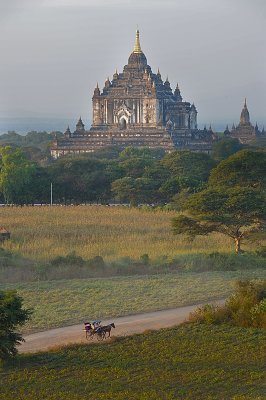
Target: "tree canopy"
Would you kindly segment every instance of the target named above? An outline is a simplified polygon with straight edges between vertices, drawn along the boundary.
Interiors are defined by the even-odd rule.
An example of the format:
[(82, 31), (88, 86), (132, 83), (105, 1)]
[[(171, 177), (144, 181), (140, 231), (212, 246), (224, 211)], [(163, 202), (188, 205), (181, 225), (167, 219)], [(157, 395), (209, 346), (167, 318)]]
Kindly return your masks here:
[(234, 138), (224, 138), (220, 140), (213, 144), (212, 154), (212, 158), (213, 158), (218, 161), (224, 160), (225, 159), (239, 151), (243, 149), (245, 146), (238, 141), (238, 139)]

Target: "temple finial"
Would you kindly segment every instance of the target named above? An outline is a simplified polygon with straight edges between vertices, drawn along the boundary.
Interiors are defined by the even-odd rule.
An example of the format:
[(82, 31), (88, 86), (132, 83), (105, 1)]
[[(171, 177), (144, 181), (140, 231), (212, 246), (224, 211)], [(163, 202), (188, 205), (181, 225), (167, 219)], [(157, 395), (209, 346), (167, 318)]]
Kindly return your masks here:
[(247, 107), (246, 101), (246, 97), (245, 96), (245, 101), (244, 106)]
[(133, 52), (136, 53), (142, 53), (141, 47), (140, 45), (139, 34), (139, 30), (137, 30), (136, 33), (135, 43)]

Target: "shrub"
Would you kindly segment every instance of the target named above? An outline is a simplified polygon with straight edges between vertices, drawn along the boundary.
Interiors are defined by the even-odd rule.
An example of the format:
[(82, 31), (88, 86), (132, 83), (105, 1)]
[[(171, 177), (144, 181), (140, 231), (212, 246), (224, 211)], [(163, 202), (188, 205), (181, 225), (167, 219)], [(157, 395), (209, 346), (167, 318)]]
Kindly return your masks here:
[(263, 328), (266, 329), (266, 298), (265, 298), (262, 300), (257, 304), (250, 310), (251, 318), (255, 327)]
[(236, 325), (245, 327), (254, 326), (254, 321), (252, 318), (252, 308), (259, 304), (262, 299), (266, 298), (266, 281), (257, 283), (252, 282), (248, 281), (238, 281), (236, 284), (236, 292), (229, 299), (226, 304), (226, 308), (227, 307), (231, 315), (232, 322)]
[(262, 248), (256, 251), (256, 253), (259, 257), (266, 258), (266, 246), (263, 246)]
[(92, 266), (96, 268), (97, 269), (104, 269), (105, 267), (105, 263), (102, 257), (103, 256), (96, 256), (94, 257), (88, 261), (89, 266)]
[(189, 318), (190, 322), (194, 322), (212, 324), (220, 324), (230, 320), (229, 319), (229, 315), (228, 311), (225, 306), (221, 307), (215, 305), (209, 304), (207, 304), (197, 308), (197, 310), (191, 313), (190, 314)]
[(149, 255), (148, 254), (144, 254), (140, 256), (140, 258), (141, 262), (145, 265), (149, 265), (150, 263)]
[(51, 265), (55, 266), (70, 265), (74, 265), (81, 266), (85, 264), (85, 260), (80, 256), (76, 255), (76, 253), (74, 252), (72, 252), (65, 256), (59, 256), (50, 261)]
[(189, 321), (194, 322), (215, 324), (222, 323), (230, 323), (234, 325), (245, 327), (255, 327), (266, 328), (266, 281), (258, 282), (256, 283), (248, 281), (238, 281), (236, 284), (236, 291), (228, 300), (225, 305), (221, 307), (208, 304), (198, 308), (196, 311), (190, 314)]

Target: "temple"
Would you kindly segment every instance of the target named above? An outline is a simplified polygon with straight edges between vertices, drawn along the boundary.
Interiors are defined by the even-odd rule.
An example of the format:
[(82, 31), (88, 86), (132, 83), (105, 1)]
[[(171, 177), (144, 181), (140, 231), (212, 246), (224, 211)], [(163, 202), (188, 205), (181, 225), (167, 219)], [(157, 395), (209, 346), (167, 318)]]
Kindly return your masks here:
[(97, 82), (92, 99), (93, 116), (91, 130), (86, 130), (80, 117), (73, 133), (68, 127), (63, 138), (54, 140), (51, 150), (51, 155), (55, 158), (71, 153), (84, 153), (93, 152), (107, 146), (117, 146), (122, 149), (129, 146), (156, 148), (162, 148), (168, 152), (178, 149), (189, 149), (193, 151), (211, 152), (212, 144), (216, 137), (211, 128), (201, 130), (197, 129), (197, 111), (195, 105), (189, 102), (183, 101), (178, 84), (173, 92), (168, 78), (163, 82), (160, 71), (153, 73), (141, 48), (139, 34), (137, 29), (133, 51), (130, 55), (128, 61), (121, 73), (115, 72), (112, 79), (107, 78), (101, 92)]
[(230, 129), (229, 131), (228, 124), (224, 132), (224, 135), (228, 137), (235, 138), (239, 140), (239, 142), (244, 144), (253, 142), (257, 137), (265, 136), (265, 133), (264, 128), (260, 131), (256, 122), (255, 128), (251, 123), (250, 120), (250, 115), (247, 106), (246, 98), (244, 104), (244, 105), (240, 115), (240, 120), (239, 124), (235, 127), (234, 123), (230, 132)]

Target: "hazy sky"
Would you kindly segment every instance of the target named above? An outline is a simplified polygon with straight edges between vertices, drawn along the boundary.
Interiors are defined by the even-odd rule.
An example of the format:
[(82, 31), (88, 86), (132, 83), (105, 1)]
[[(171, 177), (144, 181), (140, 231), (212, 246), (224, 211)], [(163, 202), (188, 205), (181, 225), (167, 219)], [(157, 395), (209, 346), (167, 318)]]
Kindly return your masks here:
[(0, 0), (0, 117), (62, 117), (76, 121), (80, 114), (85, 120), (91, 119), (91, 99), (96, 82), (102, 87), (107, 76), (111, 78), (116, 68), (121, 72), (133, 48), (136, 26), (140, 31), (141, 45), (151, 67), (156, 72), (159, 66), (163, 80), (168, 75), (173, 90), (178, 83), (184, 100), (194, 102), (198, 110), (199, 125), (212, 123), (214, 127), (222, 122), (237, 123), (246, 96), (252, 123), (266, 124), (266, 0), (96, 0)]

